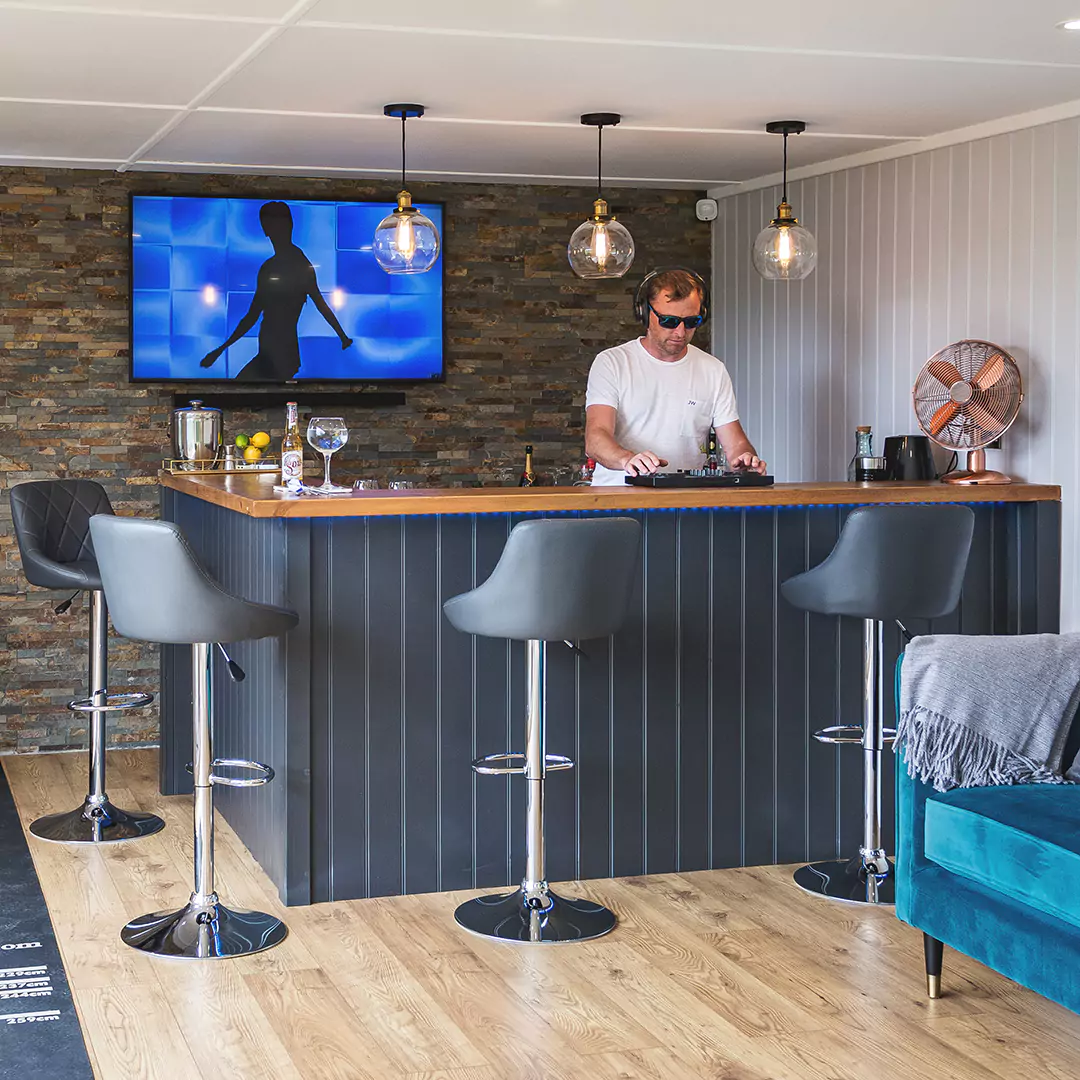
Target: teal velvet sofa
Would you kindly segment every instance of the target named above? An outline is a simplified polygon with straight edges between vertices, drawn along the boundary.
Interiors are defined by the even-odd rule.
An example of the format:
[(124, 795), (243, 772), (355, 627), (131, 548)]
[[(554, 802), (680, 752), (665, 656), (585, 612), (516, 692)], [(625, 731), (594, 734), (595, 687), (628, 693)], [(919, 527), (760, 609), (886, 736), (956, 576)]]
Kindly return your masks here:
[[(1051, 785), (1041, 784), (955, 789), (941, 794), (907, 775), (906, 765), (897, 756), (896, 914), (924, 934), (928, 995), (936, 998), (940, 993), (944, 944), (974, 958), (1011, 979), (1080, 1013), (1080, 784)], [(1080, 736), (1079, 721), (1073, 725), (1065, 760), (1072, 762)]]

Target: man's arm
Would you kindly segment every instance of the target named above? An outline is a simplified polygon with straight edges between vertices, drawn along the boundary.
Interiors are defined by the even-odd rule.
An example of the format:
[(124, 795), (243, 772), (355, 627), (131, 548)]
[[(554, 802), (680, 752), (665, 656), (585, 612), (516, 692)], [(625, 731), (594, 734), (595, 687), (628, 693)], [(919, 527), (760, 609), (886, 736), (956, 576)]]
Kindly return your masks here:
[(259, 292), (257, 290), (248, 310), (238, 323), (232, 334), (228, 337), (224, 343), (207, 354), (199, 364), (203, 367), (210, 367), (217, 361), (226, 349), (237, 342), (252, 329), (262, 313), (263, 305)]
[(319, 290), (314, 270), (312, 268), (311, 277), (311, 282), (308, 290), (308, 294), (319, 312), (339, 337), (343, 349), (347, 348), (352, 344), (352, 340), (342, 328), (335, 314), (326, 301)]
[(734, 468), (742, 467), (751, 469), (761, 474), (766, 472), (766, 462), (758, 458), (756, 450), (750, 442), (738, 420), (722, 425), (717, 429), (717, 435), (726, 455), (729, 467)]
[(631, 475), (641, 475), (654, 472), (669, 463), (650, 451), (636, 453), (621, 446), (614, 437), (617, 410), (611, 406), (598, 404), (586, 407), (585, 447), (587, 455), (609, 469), (617, 471), (622, 470)]

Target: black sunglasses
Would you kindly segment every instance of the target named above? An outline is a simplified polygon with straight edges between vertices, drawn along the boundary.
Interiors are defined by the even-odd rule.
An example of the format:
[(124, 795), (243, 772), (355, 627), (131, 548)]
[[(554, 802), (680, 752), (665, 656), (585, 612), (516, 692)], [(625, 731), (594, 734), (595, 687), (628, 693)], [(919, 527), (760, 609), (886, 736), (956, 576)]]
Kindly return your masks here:
[(660, 327), (671, 330), (677, 328), (681, 323), (685, 325), (687, 329), (694, 329), (700, 326), (704, 321), (704, 317), (700, 315), (681, 317), (674, 315), (659, 313), (650, 303), (648, 307), (656, 316)]

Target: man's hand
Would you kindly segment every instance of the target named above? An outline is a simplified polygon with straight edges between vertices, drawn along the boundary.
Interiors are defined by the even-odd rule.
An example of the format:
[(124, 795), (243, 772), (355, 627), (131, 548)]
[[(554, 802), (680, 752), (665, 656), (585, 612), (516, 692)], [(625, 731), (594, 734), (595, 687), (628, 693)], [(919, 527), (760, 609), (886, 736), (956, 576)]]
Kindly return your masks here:
[(747, 452), (739, 455), (729, 462), (730, 469), (745, 469), (754, 471), (760, 474), (765, 474), (767, 468), (766, 461), (759, 459), (754, 453)]
[(207, 368), (213, 365), (221, 356), (223, 351), (223, 347), (219, 347), (206, 354), (200, 362), (200, 367)]
[(650, 451), (644, 451), (628, 458), (623, 465), (624, 471), (631, 476), (643, 475), (655, 473), (660, 468), (669, 464), (666, 460), (660, 458), (654, 453)]

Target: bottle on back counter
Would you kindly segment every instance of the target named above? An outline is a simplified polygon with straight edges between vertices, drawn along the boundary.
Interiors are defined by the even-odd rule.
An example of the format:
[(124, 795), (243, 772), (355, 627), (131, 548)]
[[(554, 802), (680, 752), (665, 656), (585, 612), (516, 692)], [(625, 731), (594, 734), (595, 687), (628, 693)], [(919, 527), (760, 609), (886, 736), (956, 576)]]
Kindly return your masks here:
[(288, 402), (286, 408), (286, 417), (285, 434), (282, 442), (281, 459), (281, 485), (292, 491), (299, 492), (303, 485), (303, 443), (299, 432), (298, 417), (298, 407), (296, 402)]
[(707, 437), (705, 471), (710, 474), (715, 474), (721, 472), (722, 468), (718, 448), (718, 441), (716, 432), (714, 427), (710, 426)]
[(595, 469), (595, 460), (587, 457), (585, 462), (581, 467), (578, 477), (574, 481), (574, 486), (591, 486)]
[(872, 445), (872, 428), (868, 425), (856, 427), (855, 438), (856, 442), (855, 451), (849, 463), (847, 474), (847, 480), (853, 483), (856, 479), (857, 463), (860, 458), (869, 458), (873, 456)]
[(536, 476), (533, 465), (533, 449), (532, 445), (526, 445), (525, 450), (525, 462), (524, 469), (520, 477), (518, 486), (536, 486)]

